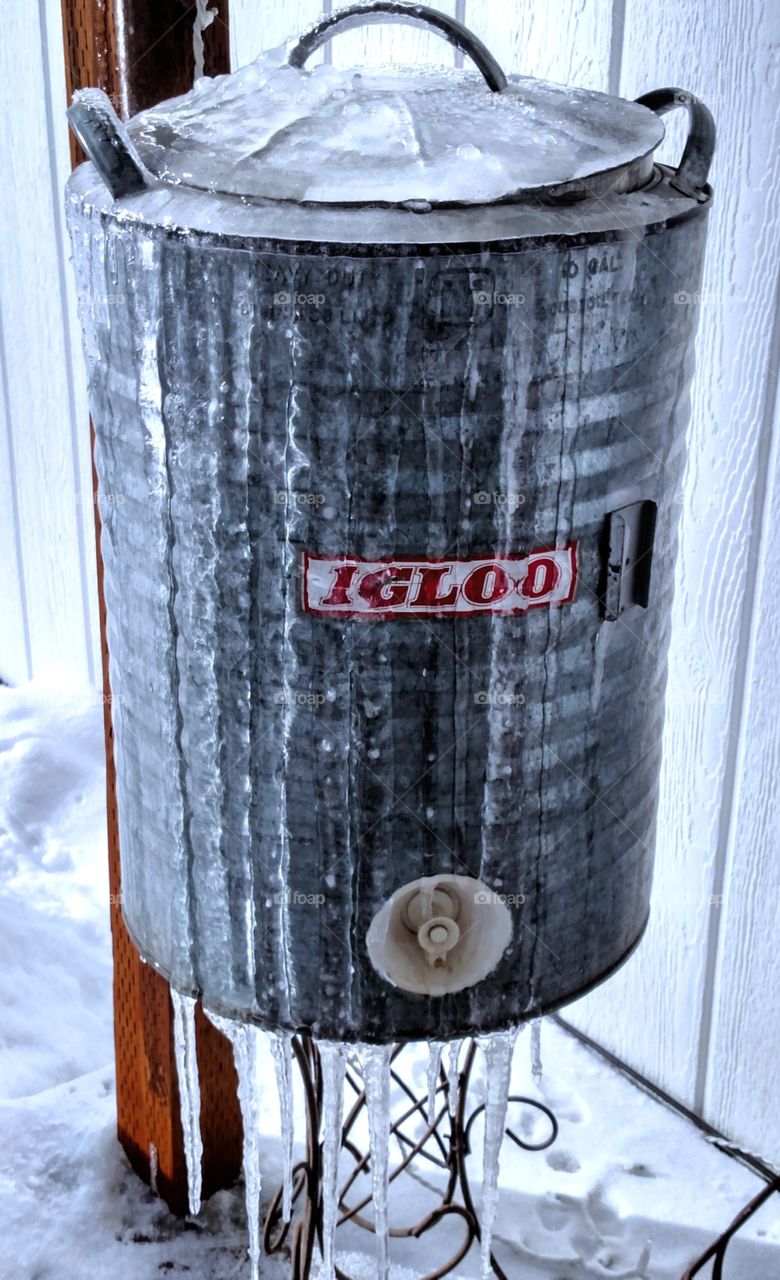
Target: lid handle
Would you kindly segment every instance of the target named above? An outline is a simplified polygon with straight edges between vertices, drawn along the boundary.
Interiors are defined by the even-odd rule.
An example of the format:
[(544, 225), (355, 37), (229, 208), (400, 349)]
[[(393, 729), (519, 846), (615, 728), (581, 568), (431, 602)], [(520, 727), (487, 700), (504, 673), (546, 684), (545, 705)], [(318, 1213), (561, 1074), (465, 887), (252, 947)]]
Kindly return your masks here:
[(649, 92), (636, 99), (637, 103), (650, 109), (660, 116), (681, 107), (686, 108), (689, 119), (689, 133), (680, 163), (674, 176), (671, 180), (671, 185), (683, 194), (701, 202), (708, 198), (707, 181), (715, 146), (716, 130), (711, 112), (699, 99), (689, 92), (673, 88), (665, 88)]
[(72, 130), (114, 199), (134, 194), (149, 186), (149, 176), (110, 100), (103, 91), (91, 88), (77, 92), (67, 113)]
[(300, 37), (288, 52), (288, 64), (301, 69), (311, 54), (339, 32), (370, 24), (390, 21), (433, 28), (453, 45), (471, 58), (481, 72), (492, 92), (501, 92), (507, 87), (507, 77), (491, 53), (475, 34), (455, 18), (431, 8), (404, 0), (368, 0), (341, 9), (325, 17)]

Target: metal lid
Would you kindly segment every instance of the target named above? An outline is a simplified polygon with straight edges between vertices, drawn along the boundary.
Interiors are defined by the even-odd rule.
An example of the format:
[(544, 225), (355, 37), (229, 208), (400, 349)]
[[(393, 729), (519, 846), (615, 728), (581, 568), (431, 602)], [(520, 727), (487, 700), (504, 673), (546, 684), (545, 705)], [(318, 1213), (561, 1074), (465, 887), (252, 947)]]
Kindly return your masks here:
[(339, 71), (325, 64), (307, 72), (267, 55), (238, 72), (199, 84), (190, 93), (136, 117), (128, 130), (149, 170), (161, 180), (235, 196), (325, 204), (482, 204), (545, 193), (561, 195), (575, 184), (592, 191), (595, 177), (608, 173), (614, 178), (650, 155), (665, 133), (659, 117), (645, 107), (589, 90), (572, 89), (525, 77), (513, 77), (499, 93), (489, 90), (478, 72), (424, 68)]
[[(137, 116), (124, 129), (105, 96), (93, 89), (76, 95), (68, 114), (73, 128), (115, 199), (151, 186), (237, 199), (243, 204), (292, 203), (321, 209), (399, 207), (423, 211), (435, 207), (487, 207), (497, 204), (551, 204), (632, 191), (651, 178), (654, 150), (665, 133), (659, 116), (682, 105), (687, 109), (691, 126), (683, 157), (672, 183), (682, 193), (703, 200), (714, 140), (713, 118), (701, 102), (680, 90), (658, 90), (636, 102), (520, 76), (507, 77), (484, 45), (456, 19), (406, 0), (372, 0), (330, 14), (286, 50), (265, 55), (233, 75), (199, 80), (191, 92)], [(339, 71), (328, 65), (305, 71), (309, 54), (343, 28), (389, 19), (432, 26), (471, 58), (479, 71), (415, 68)]]

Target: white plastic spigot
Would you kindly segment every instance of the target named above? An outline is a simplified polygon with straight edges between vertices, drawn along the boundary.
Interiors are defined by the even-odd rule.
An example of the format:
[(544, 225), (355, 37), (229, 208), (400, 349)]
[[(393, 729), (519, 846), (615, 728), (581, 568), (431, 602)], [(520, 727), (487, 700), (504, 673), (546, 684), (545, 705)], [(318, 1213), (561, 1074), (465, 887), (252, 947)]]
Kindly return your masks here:
[(448, 953), (456, 946), (460, 939), (460, 930), (456, 922), (445, 917), (433, 917), (421, 925), (417, 933), (417, 939), (420, 946), (427, 954), (429, 963), (441, 968)]
[(386, 980), (405, 990), (428, 995), (442, 995), (469, 987), (484, 979), (496, 967), (512, 936), (511, 914), (503, 899), (478, 879), (457, 875), (442, 875), (413, 881), (396, 891), (375, 916), (367, 933), (367, 946), (372, 965)]

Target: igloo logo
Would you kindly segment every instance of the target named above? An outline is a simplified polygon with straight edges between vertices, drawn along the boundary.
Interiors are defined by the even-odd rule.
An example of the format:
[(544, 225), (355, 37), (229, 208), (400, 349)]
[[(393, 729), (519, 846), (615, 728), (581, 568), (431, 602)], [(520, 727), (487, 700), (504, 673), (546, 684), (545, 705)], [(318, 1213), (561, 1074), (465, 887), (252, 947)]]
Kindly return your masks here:
[(307, 612), (322, 616), (338, 616), (357, 619), (492, 614), (517, 615), (537, 607), (568, 604), (574, 597), (577, 574), (577, 543), (558, 549), (544, 548), (517, 556), (426, 559), (404, 558), (366, 560), (355, 557), (318, 557), (305, 553), (303, 564), (303, 606)]

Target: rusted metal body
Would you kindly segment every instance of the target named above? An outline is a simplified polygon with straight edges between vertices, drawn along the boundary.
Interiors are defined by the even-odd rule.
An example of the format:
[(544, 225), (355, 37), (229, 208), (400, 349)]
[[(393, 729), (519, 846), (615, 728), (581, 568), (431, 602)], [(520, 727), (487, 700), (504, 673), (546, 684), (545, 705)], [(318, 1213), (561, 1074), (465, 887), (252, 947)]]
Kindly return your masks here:
[[(638, 943), (649, 913), (671, 604), (697, 298), (711, 192), (706, 180), (716, 134), (709, 111), (686, 92), (660, 89), (637, 103), (507, 76), (457, 19), (392, 0), (341, 9), (286, 53), (123, 126), (100, 92), (81, 96), (69, 116), (92, 161), (70, 179), (68, 204), (96, 429), (115, 715), (126, 922), (143, 953), (173, 984), (221, 1016), (340, 1041), (379, 1042), (493, 1032), (560, 1007), (610, 975)], [(342, 27), (390, 16), (440, 27), (473, 58), (484, 78), (351, 77), (313, 105), (322, 85), (300, 69), (311, 49)], [(389, 94), (440, 157), (477, 121), (484, 147), (496, 139), (500, 187), (474, 168), (403, 172), (404, 146), (383, 153)], [(690, 134), (678, 169), (652, 165), (662, 114), (687, 109)], [(436, 935), (404, 923), (402, 897), (424, 881), (428, 917), (438, 901)], [(372, 146), (374, 169), (350, 140), (360, 111), (387, 113)], [(434, 132), (445, 108), (461, 120), (455, 138)], [(442, 953), (414, 970), (423, 948), (447, 944)], [(256, 116), (266, 92), (270, 123)]]
[[(579, 211), (575, 233), (539, 235), (459, 247), (451, 234), (430, 244), (322, 245), (316, 254), (289, 243), (212, 236), (115, 219), (110, 207), (76, 227), (77, 257), (91, 252), (96, 295), (128, 297), (127, 307), (95, 307), (92, 390), (104, 490), (126, 498), (106, 511), (110, 634), (117, 650), (127, 919), (146, 956), (179, 986), (224, 1014), (337, 1039), (438, 1038), (494, 1029), (561, 1005), (608, 975), (636, 945), (649, 911), (669, 620), (696, 308), (678, 301), (698, 289), (707, 208), (673, 192), (666, 176), (646, 195), (622, 195), (612, 213)], [(498, 968), (478, 985), (431, 1002), (389, 986), (371, 965), (364, 942), (372, 918), (392, 892), (416, 877), (457, 873), (478, 877), (512, 905), (514, 937)], [(162, 419), (152, 414), (137, 356), (159, 299), (154, 365), (163, 376)], [(86, 168), (73, 189), (76, 204), (97, 200)], [(627, 220), (644, 197), (654, 222)], [(326, 299), (321, 308), (294, 301), (312, 295)], [(448, 570), (436, 595), (433, 568)]]
[[(707, 108), (679, 90), (660, 90), (638, 105), (507, 79), (470, 33), (449, 18), (389, 1), (331, 17), (289, 52), (276, 95), (317, 42), (342, 25), (397, 13), (441, 25), (472, 55), (488, 84), (460, 81), (468, 115), (510, 124), (511, 155), (530, 101), (558, 132), (575, 128), (591, 161), (540, 171), (534, 190), (513, 172), (507, 194), (471, 204), (448, 181), (431, 201), (386, 199), (362, 163), (348, 203), (328, 181), (329, 152), (303, 177), (314, 125), (306, 114), (306, 144), (278, 162), (290, 123), (242, 169), (245, 130), (259, 90), (252, 79), (236, 116), (239, 151), (224, 158), (225, 85), (208, 109), (205, 152), (195, 145), (197, 104), (186, 104), (183, 131), (163, 111), (124, 130), (100, 97), (82, 100), (70, 117), (93, 161), (71, 180), (69, 216), (80, 283), (102, 490), (125, 499), (103, 509), (110, 639), (115, 677), (126, 920), (145, 956), (178, 987), (222, 1015), (335, 1040), (385, 1041), (490, 1032), (558, 1007), (607, 977), (639, 942), (649, 911), (671, 594), (696, 310), (710, 193), (705, 181), (715, 135)], [(392, 977), (375, 923), (405, 885), (443, 875), (480, 887), (462, 947), (473, 946), (490, 913), (512, 908), (511, 940), (477, 977), (432, 989)], [(692, 127), (679, 168), (652, 169), (661, 113), (685, 107)], [(602, 117), (620, 159), (599, 168)]]
[[(616, 137), (637, 136), (605, 188), (603, 172), (556, 170), (539, 190), (480, 204), (354, 201), (286, 198), (289, 167), (272, 172), (228, 162), (222, 188), (211, 181), (221, 149), (187, 153), (194, 131), (141, 121), (129, 137), (100, 98), (82, 100), (70, 117), (94, 162), (71, 180), (69, 215), (79, 273), (102, 492), (123, 494), (122, 507), (104, 503), (104, 547), (117, 718), (125, 918), (144, 955), (173, 983), (222, 1015), (338, 1040), (448, 1037), (495, 1030), (560, 1006), (610, 974), (639, 941), (649, 908), (671, 590), (695, 317), (710, 191), (705, 182), (715, 134), (708, 111), (688, 94), (663, 89), (638, 104), (576, 99), (576, 126), (612, 112)], [(390, 979), (367, 938), (390, 897), (421, 877), (464, 875), (512, 908), (511, 940), (489, 974), (426, 998)], [(387, 2), (323, 20), (315, 44), (341, 25), (394, 13), (442, 24), (476, 61), (494, 95), (487, 118), (531, 100), (565, 120), (571, 106), (555, 87), (511, 86), (487, 52), (454, 20)], [(692, 129), (677, 171), (636, 165), (658, 142), (656, 114), (685, 106)], [(285, 83), (314, 46), (307, 36), (290, 52)], [(468, 111), (483, 112), (487, 90), (471, 84)], [(256, 104), (250, 87), (240, 125)]]

